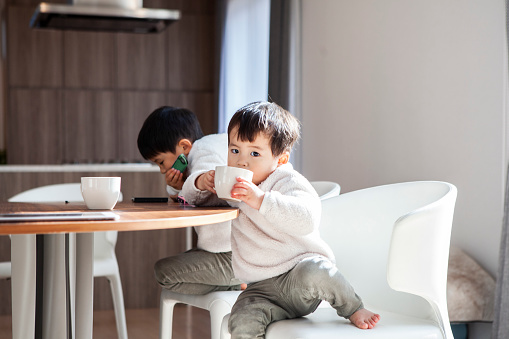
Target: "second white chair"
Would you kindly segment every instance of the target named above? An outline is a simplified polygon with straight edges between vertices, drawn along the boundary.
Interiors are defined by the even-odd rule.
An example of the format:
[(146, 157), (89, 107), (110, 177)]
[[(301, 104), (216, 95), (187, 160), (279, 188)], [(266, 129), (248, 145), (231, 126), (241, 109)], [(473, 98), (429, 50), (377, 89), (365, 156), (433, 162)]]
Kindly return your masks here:
[[(115, 249), (117, 238), (117, 231), (108, 231), (106, 232), (94, 232), (94, 277), (106, 277), (110, 284), (115, 314), (117, 331), (119, 339), (128, 339), (123, 294), (117, 259), (116, 260)], [(22, 192), (10, 198), (8, 202), (52, 202), (57, 201), (82, 202), (83, 199), (79, 182), (42, 186)], [(10, 261), (9, 263), (0, 263), (0, 278), (5, 270), (7, 274), (7, 264), (10, 272)], [(15, 321), (16, 315), (13, 314), (13, 328), (15, 325)], [(119, 201), (122, 201), (122, 194), (120, 194)], [(3, 265), (6, 266), (4, 271)]]
[[(241, 291), (226, 291), (212, 292), (205, 295), (189, 295), (176, 293), (165, 289), (162, 289), (160, 299), (160, 326), (159, 339), (172, 339), (172, 334), (173, 312), (174, 307), (177, 303), (181, 303), (207, 310), (210, 312), (211, 330), (211, 339), (220, 339), (220, 334), (221, 324), (224, 316), (230, 313), (232, 307)], [(311, 183), (319, 195), (321, 200), (323, 200), (340, 195), (340, 185), (334, 182), (326, 181), (315, 181)]]
[(311, 183), (313, 187), (316, 191), (322, 201), (332, 197), (337, 196), (340, 194), (340, 186), (338, 183), (329, 181), (312, 181)]

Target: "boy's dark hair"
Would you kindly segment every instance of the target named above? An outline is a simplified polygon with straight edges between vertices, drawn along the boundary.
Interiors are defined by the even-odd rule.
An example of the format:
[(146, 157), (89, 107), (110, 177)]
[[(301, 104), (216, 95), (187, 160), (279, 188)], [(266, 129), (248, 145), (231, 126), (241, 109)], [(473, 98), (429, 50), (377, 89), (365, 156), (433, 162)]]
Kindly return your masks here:
[(152, 112), (146, 119), (139, 133), (137, 141), (138, 148), (143, 158), (148, 160), (154, 157), (160, 153), (170, 152), (175, 153), (178, 142), (182, 139), (189, 139), (192, 143), (204, 136), (196, 115), (191, 111), (187, 109), (167, 106), (163, 106)]
[(243, 141), (253, 142), (259, 133), (263, 133), (270, 138), (270, 145), (273, 156), (278, 156), (286, 151), (290, 152), (293, 146), (299, 138), (300, 132), (300, 124), (298, 120), (287, 111), (275, 103), (265, 102), (260, 101), (251, 103), (239, 109), (231, 119), (228, 128), (228, 138), (230, 138), (230, 133), (234, 128), (238, 128), (238, 138)]

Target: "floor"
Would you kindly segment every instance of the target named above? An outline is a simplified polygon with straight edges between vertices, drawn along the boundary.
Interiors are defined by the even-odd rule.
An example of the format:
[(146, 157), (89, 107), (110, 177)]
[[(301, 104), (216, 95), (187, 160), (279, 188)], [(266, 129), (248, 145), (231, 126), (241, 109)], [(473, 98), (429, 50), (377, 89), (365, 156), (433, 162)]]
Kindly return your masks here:
[[(210, 338), (210, 320), (208, 311), (180, 304), (175, 305), (173, 325), (173, 338), (184, 339), (201, 339)], [(129, 339), (158, 339), (159, 321), (159, 309), (128, 309), (126, 312), (127, 326)], [(111, 339), (117, 337), (114, 314), (111, 309), (106, 311), (94, 311), (94, 320), (93, 339)], [(0, 316), (0, 338), (12, 338), (11, 320), (11, 316)]]

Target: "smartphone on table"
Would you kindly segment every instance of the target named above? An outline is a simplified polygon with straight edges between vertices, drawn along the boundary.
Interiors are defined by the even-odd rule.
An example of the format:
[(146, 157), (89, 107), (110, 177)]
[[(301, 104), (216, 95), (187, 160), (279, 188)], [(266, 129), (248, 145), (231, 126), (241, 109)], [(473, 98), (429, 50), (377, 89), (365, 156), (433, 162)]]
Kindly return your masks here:
[(188, 162), (184, 154), (180, 154), (172, 166), (172, 168), (176, 169), (182, 173), (184, 172), (188, 164)]

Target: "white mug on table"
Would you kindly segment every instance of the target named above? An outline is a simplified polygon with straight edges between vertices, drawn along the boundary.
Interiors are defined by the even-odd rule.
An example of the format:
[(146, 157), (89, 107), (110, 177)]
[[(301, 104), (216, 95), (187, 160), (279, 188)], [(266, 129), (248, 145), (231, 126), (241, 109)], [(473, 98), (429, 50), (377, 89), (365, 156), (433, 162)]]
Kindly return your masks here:
[(117, 202), (120, 194), (121, 177), (81, 177), (81, 191), (86, 204), (89, 209), (106, 209), (110, 210), (113, 209)]

